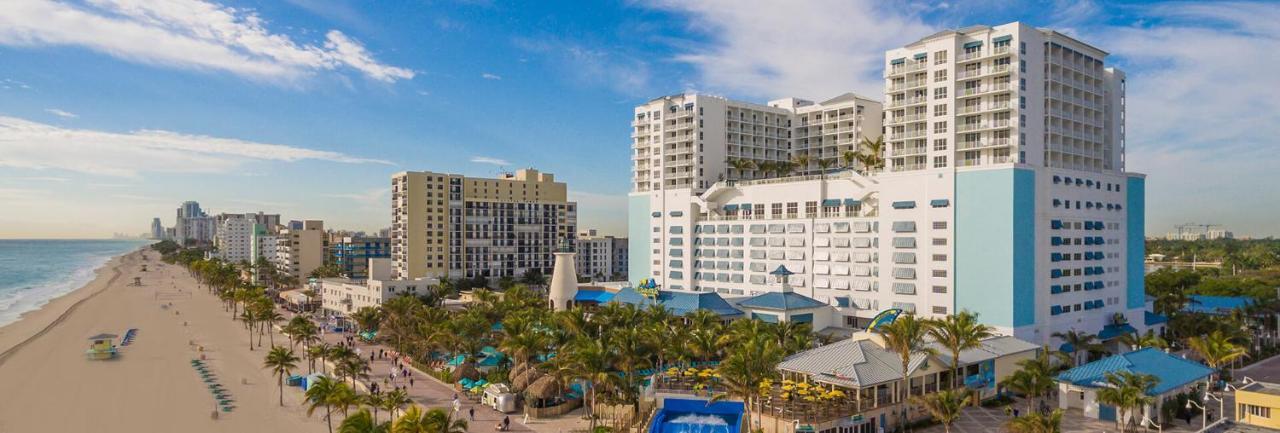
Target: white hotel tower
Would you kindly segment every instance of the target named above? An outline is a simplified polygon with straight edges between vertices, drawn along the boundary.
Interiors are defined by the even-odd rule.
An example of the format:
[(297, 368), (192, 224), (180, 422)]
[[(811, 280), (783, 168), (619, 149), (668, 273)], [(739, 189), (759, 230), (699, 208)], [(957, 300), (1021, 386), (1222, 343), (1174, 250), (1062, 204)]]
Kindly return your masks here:
[[(1051, 333), (1073, 329), (1109, 339), (1131, 328), (1142, 330), (1148, 326), (1143, 285), (1144, 175), (1124, 172), (1124, 73), (1104, 66), (1106, 52), (1059, 33), (1015, 23), (940, 32), (885, 54), (884, 168), (866, 176), (852, 170), (837, 170), (820, 177), (816, 159), (835, 159), (836, 168), (863, 137), (880, 136), (881, 104), (849, 94), (818, 104), (789, 99), (758, 105), (702, 95), (677, 95), (656, 99), (636, 108), (633, 138), (634, 181), (629, 203), (631, 278), (652, 277), (668, 290), (716, 291), (732, 298), (778, 289), (767, 273), (782, 264), (792, 271), (793, 291), (833, 305), (846, 326), (861, 327), (882, 309), (895, 307), (932, 317), (966, 309), (979, 314), (980, 320), (1027, 341), (1051, 344)], [(784, 160), (807, 153), (814, 162), (798, 176), (762, 179), (759, 172), (739, 173), (726, 162), (733, 159)], [(1116, 312), (1127, 318), (1128, 326), (1113, 323)]]

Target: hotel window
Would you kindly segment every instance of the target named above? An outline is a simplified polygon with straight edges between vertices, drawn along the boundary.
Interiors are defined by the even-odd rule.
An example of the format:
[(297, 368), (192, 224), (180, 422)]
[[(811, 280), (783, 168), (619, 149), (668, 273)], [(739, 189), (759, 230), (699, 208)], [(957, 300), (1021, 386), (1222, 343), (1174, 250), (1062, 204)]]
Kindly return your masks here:
[(938, 51), (934, 53), (935, 64), (946, 64), (948, 55), (947, 57), (948, 52), (944, 50), (945, 51)]
[(945, 254), (933, 254), (932, 256), (932, 260), (941, 262), (947, 260), (947, 255)]
[(934, 221), (932, 224), (932, 228), (935, 229), (946, 229), (948, 225), (949, 224), (945, 221)]
[(947, 87), (934, 88), (934, 99), (947, 99)]
[(947, 245), (947, 239), (945, 238), (933, 238), (932, 241), (932, 245), (937, 246), (943, 246)]
[(772, 203), (771, 206), (771, 215), (775, 218), (781, 217), (782, 213), (782, 203)]
[(943, 151), (947, 150), (947, 139), (944, 138), (940, 139), (935, 139), (934, 142), (933, 150), (938, 151)]
[(947, 289), (946, 286), (934, 285), (936, 286), (932, 286), (932, 292), (935, 293), (947, 293)]
[(945, 168), (947, 165), (947, 156), (935, 156), (934, 159), (934, 168)]
[(934, 76), (934, 82), (942, 82), (947, 81), (948, 77), (947, 69), (945, 69), (935, 71)]
[(940, 104), (934, 106), (934, 116), (943, 116), (947, 115), (948, 108), (947, 104)]
[(947, 314), (947, 308), (943, 306), (936, 306), (932, 307), (932, 309), (933, 314), (938, 314), (943, 315)]
[(946, 120), (941, 122), (934, 122), (934, 133), (947, 133), (947, 124)]
[(936, 278), (946, 278), (947, 276), (947, 271), (943, 269), (934, 269), (936, 270), (932, 270), (932, 276)]
[(798, 204), (794, 202), (789, 202), (791, 203), (787, 203), (787, 211), (788, 217), (796, 217), (798, 213)]
[(805, 208), (806, 216), (816, 216), (817, 212), (817, 201), (808, 201)]

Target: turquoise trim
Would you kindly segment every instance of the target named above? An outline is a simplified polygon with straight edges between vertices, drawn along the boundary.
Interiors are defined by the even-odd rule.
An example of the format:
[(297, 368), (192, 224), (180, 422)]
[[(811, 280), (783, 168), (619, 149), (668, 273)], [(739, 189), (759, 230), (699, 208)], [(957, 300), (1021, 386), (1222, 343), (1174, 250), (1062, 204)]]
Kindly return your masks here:
[(845, 199), (844, 200), (844, 205), (847, 206), (859, 206), (861, 202), (859, 201), (861, 200), (847, 198)]
[(956, 173), (955, 273), (955, 296), (957, 311), (967, 310), (979, 314), (981, 321), (992, 325), (1010, 327), (1030, 325), (1036, 322), (1035, 299), (1035, 174), (1032, 170), (1011, 168)]
[(911, 209), (915, 208), (915, 201), (896, 201), (891, 204), (894, 209)]
[(995, 43), (1003, 42), (1012, 40), (1012, 36), (1010, 35), (1003, 35), (1005, 36), (1000, 36), (992, 39), (992, 42)]
[(913, 56), (914, 60), (918, 61), (927, 59), (927, 53), (918, 53)]
[(949, 206), (950, 203), (948, 199), (935, 199), (930, 202), (932, 207), (936, 208)]
[(903, 64), (905, 62), (905, 58), (897, 58), (899, 59), (895, 59), (891, 60), (890, 64), (893, 65)]
[(1127, 279), (1126, 294), (1127, 298), (1126, 307), (1130, 309), (1145, 307), (1145, 283), (1144, 268), (1145, 246), (1145, 179), (1140, 177), (1128, 177), (1127, 182), (1126, 204), (1128, 208), (1126, 222), (1127, 236), (1126, 255), (1126, 263)]
[[(636, 240), (628, 243), (628, 278), (633, 281), (651, 277), (651, 254), (649, 250), (651, 234), (650, 200), (647, 194), (628, 196), (628, 238)], [(662, 216), (660, 212), (653, 212), (658, 217)]]
[(980, 41), (975, 41), (973, 42), (969, 42), (963, 45), (963, 47), (967, 49), (968, 48), (981, 47), (984, 43)]

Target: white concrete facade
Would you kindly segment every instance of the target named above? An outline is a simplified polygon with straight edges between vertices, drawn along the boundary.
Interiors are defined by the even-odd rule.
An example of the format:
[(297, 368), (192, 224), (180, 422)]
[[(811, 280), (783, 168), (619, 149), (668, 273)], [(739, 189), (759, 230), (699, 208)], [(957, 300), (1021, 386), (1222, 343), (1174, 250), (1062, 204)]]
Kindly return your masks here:
[(574, 241), (576, 245), (575, 265), (579, 276), (606, 281), (611, 281), (615, 275), (620, 279), (625, 280), (627, 276), (628, 254), (628, 239), (611, 236), (599, 236), (594, 229), (586, 232), (579, 233)]
[[(785, 99), (762, 106), (697, 95), (679, 95), (656, 99), (636, 109), (633, 137), (635, 180), (629, 202), (632, 280), (651, 277), (670, 290), (717, 291), (734, 297), (771, 290), (766, 273), (781, 263), (796, 274), (791, 280), (795, 291), (836, 307), (844, 325), (858, 327), (881, 310), (895, 307), (933, 317), (968, 309), (1002, 332), (1039, 344), (1054, 344), (1051, 334), (1072, 329), (1097, 334), (1119, 312), (1138, 330), (1144, 329), (1142, 276), (1144, 176), (1124, 171), (1124, 73), (1102, 65), (1107, 53), (1056, 32), (1014, 24), (942, 32), (886, 54), (885, 169), (866, 177), (851, 170), (826, 175), (738, 181), (742, 174), (722, 162), (742, 152), (726, 137), (724, 113), (746, 112), (760, 121), (744, 123), (763, 127), (761, 160), (785, 160), (805, 134), (779, 135), (783, 119), (793, 116)], [(858, 102), (867, 118), (880, 104)], [(854, 129), (874, 139), (878, 133)]]
[(217, 257), (224, 261), (232, 263), (248, 262), (252, 263), (257, 259), (254, 255), (254, 230), (256, 223), (251, 214), (246, 216), (223, 218), (215, 237), (215, 246), (217, 250)]

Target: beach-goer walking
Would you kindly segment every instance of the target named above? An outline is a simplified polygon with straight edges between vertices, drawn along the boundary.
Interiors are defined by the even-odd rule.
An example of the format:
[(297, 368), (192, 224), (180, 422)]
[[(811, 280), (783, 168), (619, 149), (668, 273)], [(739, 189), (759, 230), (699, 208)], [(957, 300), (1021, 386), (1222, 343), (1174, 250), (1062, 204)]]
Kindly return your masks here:
[(469, 408), (468, 412), (469, 420), (472, 422), (476, 421), (475, 420), (475, 411), (474, 406)]

